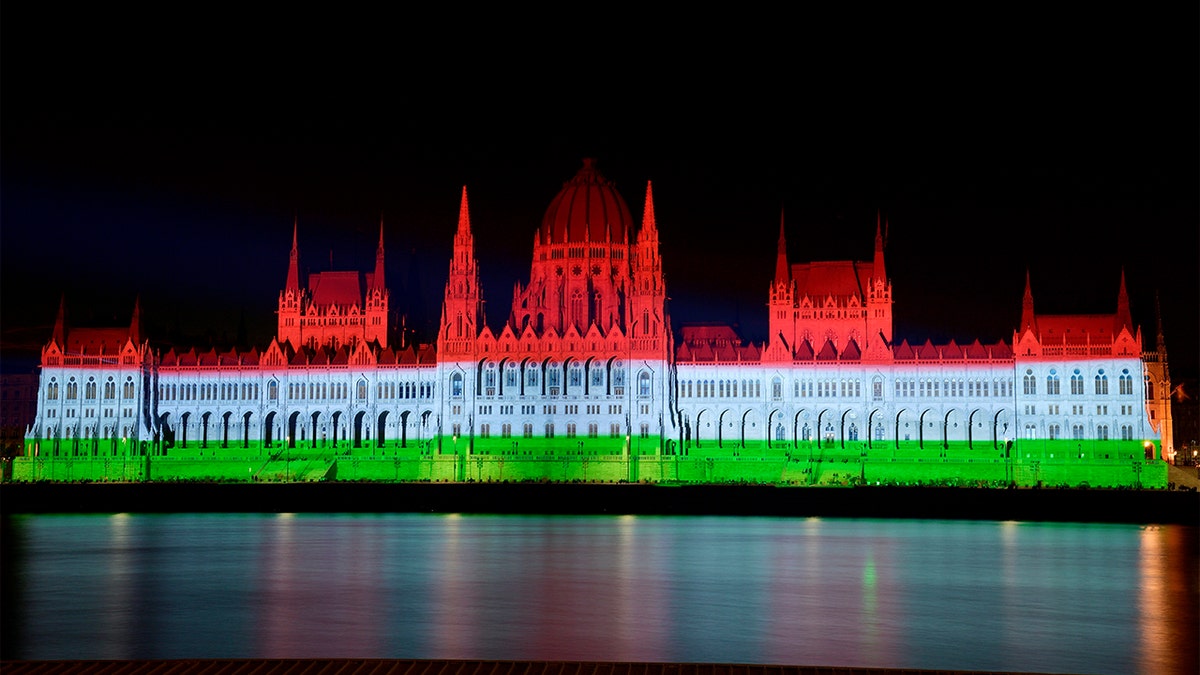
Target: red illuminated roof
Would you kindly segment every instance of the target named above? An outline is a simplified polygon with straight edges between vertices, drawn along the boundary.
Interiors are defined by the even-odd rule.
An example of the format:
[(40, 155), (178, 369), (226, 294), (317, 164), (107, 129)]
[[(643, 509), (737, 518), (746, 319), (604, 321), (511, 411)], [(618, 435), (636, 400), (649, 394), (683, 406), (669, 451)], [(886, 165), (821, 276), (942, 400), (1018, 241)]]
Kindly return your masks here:
[(1050, 344), (1111, 344), (1114, 339), (1114, 325), (1115, 319), (1113, 315), (1047, 315), (1037, 314), (1036, 323), (1039, 333), (1039, 340), (1043, 345)]
[(129, 339), (129, 328), (90, 328), (72, 329), (66, 336), (67, 343), (64, 347), (66, 353), (84, 355), (115, 354), (121, 351)]
[(309, 287), (312, 294), (312, 304), (322, 307), (327, 307), (332, 305), (347, 307), (362, 304), (363, 298), (360, 282), (360, 276), (358, 272), (351, 271), (347, 272), (346, 271), (315, 273), (309, 276)]
[(820, 261), (792, 265), (791, 273), (796, 285), (796, 292), (799, 297), (809, 296), (819, 300), (827, 296), (839, 297), (852, 296), (863, 298), (873, 267), (872, 263), (848, 261)]
[(551, 203), (545, 214), (540, 232), (542, 244), (591, 241), (598, 243), (609, 241), (616, 243), (624, 242), (633, 222), (627, 205), (612, 183), (603, 177), (594, 167), (594, 160), (585, 158), (583, 166), (573, 179), (567, 182)]

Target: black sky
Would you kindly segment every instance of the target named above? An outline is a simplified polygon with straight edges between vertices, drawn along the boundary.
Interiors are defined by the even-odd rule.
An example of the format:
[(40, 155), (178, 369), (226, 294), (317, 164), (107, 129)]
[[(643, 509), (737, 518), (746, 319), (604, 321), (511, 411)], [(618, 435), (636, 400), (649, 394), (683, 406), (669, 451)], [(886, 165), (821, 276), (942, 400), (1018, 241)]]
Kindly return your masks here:
[(765, 340), (765, 299), (782, 208), (792, 260), (870, 258), (877, 210), (890, 221), (888, 255), (899, 338), (1011, 340), (1027, 269), (1040, 312), (1113, 312), (1121, 270), (1125, 270), (1135, 319), (1154, 340), (1154, 296), (1158, 292), (1174, 372), (1186, 378), (1196, 373), (1199, 276), (1197, 9), (1126, 13), (953, 15), (685, 17), (651, 24), (642, 16), (560, 20), (546, 27), (513, 15), (399, 22), (381, 17), (58, 15), (4, 7), (0, 70), (1, 355), (6, 363), (46, 340), (60, 295), (79, 322), (126, 322), (136, 296), (155, 335), (197, 342), (268, 341), (295, 216), (306, 269), (370, 269), (380, 214), (384, 217), (392, 293), (412, 298), (419, 280), (425, 324), (432, 320), (445, 278), (461, 185), (469, 189), (490, 324), (501, 324), (515, 281), (527, 280), (532, 237), (550, 200), (589, 155), (617, 185), (639, 221), (646, 181), (652, 179), (674, 320), (737, 322), (748, 339)]

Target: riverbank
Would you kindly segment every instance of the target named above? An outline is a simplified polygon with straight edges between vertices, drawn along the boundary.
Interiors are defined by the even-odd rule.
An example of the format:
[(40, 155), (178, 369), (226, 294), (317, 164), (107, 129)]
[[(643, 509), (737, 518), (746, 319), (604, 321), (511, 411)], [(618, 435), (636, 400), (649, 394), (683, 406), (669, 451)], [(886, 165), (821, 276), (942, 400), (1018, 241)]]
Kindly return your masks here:
[(800, 488), (753, 485), (703, 485), (671, 486), (636, 484), (488, 483), (351, 483), (345, 482), (264, 484), (186, 483), (13, 483), (0, 485), (0, 514), (225, 512), (264, 513), (470, 513), (612, 515), (752, 515), (802, 517), (903, 518), (1166, 524), (1200, 525), (1200, 492), (1175, 490), (1001, 489), (929, 487)]

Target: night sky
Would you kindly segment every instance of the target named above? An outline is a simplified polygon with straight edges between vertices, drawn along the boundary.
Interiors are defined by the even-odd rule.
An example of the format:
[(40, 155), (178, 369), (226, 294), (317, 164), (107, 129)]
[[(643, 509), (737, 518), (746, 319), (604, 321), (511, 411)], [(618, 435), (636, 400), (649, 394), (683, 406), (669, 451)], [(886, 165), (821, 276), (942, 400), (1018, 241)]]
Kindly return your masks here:
[(652, 181), (673, 321), (736, 323), (747, 340), (766, 340), (766, 300), (782, 209), (792, 261), (871, 258), (877, 211), (890, 222), (886, 262), (894, 284), (896, 336), (914, 341), (1011, 341), (1028, 269), (1038, 311), (1050, 313), (1113, 313), (1123, 268), (1135, 319), (1152, 345), (1157, 292), (1175, 379), (1196, 377), (1200, 243), (1197, 12), (1069, 15), (920, 16), (690, 17), (691, 29), (632, 15), (515, 30), (499, 28), (529, 18), (509, 15), (399, 24), (370, 17), (40, 15), (4, 7), (0, 88), (1, 356), (5, 369), (20, 367), (48, 339), (60, 296), (76, 324), (125, 324), (139, 295), (151, 340), (194, 346), (268, 343), (273, 331), (275, 302), (285, 279), (293, 220), (297, 218), (303, 270), (370, 269), (382, 213), (394, 306), (407, 307), (418, 329), (432, 330), (446, 276), (461, 187), (469, 191), (489, 324), (498, 329), (507, 316), (514, 282), (527, 281), (534, 234), (551, 199), (588, 156), (618, 186), (639, 223), (646, 181)]

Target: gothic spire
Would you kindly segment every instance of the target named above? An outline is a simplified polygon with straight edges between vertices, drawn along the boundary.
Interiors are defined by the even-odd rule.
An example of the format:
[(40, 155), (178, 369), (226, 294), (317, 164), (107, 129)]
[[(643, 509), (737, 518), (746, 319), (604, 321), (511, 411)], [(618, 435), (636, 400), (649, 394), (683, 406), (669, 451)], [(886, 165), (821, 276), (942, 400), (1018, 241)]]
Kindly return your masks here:
[(376, 263), (372, 283), (375, 288), (383, 289), (385, 285), (384, 228), (382, 212), (381, 212), (379, 231), (379, 238), (376, 255)]
[(790, 279), (790, 269), (788, 264), (787, 255), (784, 222), (784, 211), (781, 206), (779, 237), (777, 243), (777, 257), (774, 282), (778, 285), (787, 284)]
[(455, 240), (455, 244), (472, 244), (472, 236), (469, 215), (468, 198), (466, 185), (463, 185), (460, 204), (460, 210)]
[(1032, 330), (1034, 323), (1034, 303), (1031, 289), (1030, 274), (1027, 267), (1026, 276), (1026, 281), (1022, 307), (1021, 330)]
[(289, 266), (285, 290), (299, 291), (298, 274), (298, 240), (297, 236), (298, 224), (298, 218), (294, 218), (293, 231), (293, 239), (289, 259)]
[(65, 348), (65, 294), (60, 297), (60, 304), (57, 313), (52, 336), (52, 340), (61, 347)]
[(652, 233), (657, 237), (652, 191), (652, 181), (647, 181), (647, 185), (642, 227), (642, 232), (648, 236)]
[(1122, 268), (1121, 273), (1117, 307), (1116, 323), (1118, 332), (1123, 327), (1127, 327), (1132, 334), (1133, 329), (1130, 311), (1128, 294), (1127, 294), (1124, 269)]
[(135, 303), (129, 331), (129, 338), (134, 345), (140, 344), (141, 340), (140, 298), (140, 295), (135, 298)]
[(877, 209), (877, 229), (875, 237), (874, 266), (874, 275), (876, 279), (886, 282), (887, 277), (884, 256), (885, 239), (881, 225), (881, 214)]
[(1159, 300), (1159, 294), (1156, 289), (1155, 297), (1156, 331), (1156, 347), (1159, 352), (1165, 353), (1165, 340), (1163, 331), (1161, 310)]

